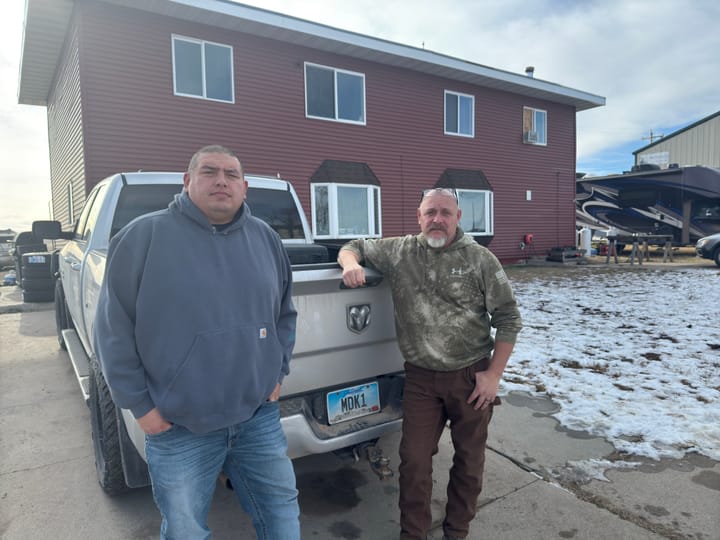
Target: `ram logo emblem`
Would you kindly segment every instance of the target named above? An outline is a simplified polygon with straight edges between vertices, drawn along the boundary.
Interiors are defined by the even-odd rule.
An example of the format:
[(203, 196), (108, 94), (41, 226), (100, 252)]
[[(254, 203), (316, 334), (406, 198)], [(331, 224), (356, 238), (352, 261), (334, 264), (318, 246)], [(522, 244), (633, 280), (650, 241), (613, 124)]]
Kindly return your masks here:
[(364, 331), (369, 325), (371, 321), (371, 306), (368, 304), (364, 304), (360, 305), (356, 305), (348, 306), (347, 311), (347, 327), (353, 332), (358, 334)]

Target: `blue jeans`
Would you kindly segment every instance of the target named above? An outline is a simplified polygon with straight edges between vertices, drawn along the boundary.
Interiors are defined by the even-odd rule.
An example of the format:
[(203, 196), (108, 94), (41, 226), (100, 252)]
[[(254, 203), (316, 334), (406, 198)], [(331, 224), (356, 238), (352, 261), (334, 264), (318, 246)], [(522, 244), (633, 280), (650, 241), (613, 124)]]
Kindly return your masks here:
[(178, 425), (174, 425), (167, 431), (154, 435), (146, 435), (145, 444), (154, 498), (162, 516), (161, 540), (198, 540), (211, 538), (207, 518), (221, 469), (230, 478), (235, 492), (244, 510), (251, 516), (258, 540), (296, 540), (300, 538), (299, 511), (293, 466), (287, 455), (287, 442), (280, 423), (278, 402), (267, 402), (260, 407), (250, 419), (239, 424), (205, 434), (195, 434)]

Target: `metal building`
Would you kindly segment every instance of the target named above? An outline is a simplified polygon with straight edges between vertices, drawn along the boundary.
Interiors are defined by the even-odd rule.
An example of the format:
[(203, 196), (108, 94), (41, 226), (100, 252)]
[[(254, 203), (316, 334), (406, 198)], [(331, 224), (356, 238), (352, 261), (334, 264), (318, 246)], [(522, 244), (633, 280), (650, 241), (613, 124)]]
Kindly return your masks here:
[(635, 166), (648, 165), (657, 165), (664, 169), (675, 164), (680, 167), (691, 166), (702, 166), (720, 168), (720, 110), (710, 115), (668, 135), (633, 152), (635, 159)]

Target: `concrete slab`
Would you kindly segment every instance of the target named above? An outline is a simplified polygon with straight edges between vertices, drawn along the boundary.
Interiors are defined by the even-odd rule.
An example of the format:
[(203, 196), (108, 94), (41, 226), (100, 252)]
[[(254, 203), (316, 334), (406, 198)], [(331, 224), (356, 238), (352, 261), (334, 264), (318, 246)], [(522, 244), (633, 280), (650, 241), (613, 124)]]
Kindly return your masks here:
[(44, 311), (49, 309), (53, 309), (54, 302), (30, 302), (24, 303), (22, 295), (22, 289), (17, 286), (11, 286), (9, 287), (0, 287), (0, 314), (39, 311)]
[[(563, 429), (551, 415), (557, 408), (548, 398), (530, 396), (522, 393), (510, 393), (504, 399), (504, 404), (496, 409), (490, 431), (489, 446), (506, 457), (535, 471), (551, 482), (557, 482), (571, 491), (579, 498), (607, 510), (620, 519), (635, 523), (647, 530), (671, 538), (720, 539), (720, 463), (699, 455), (688, 455), (681, 459), (656, 461), (645, 458), (618, 455), (607, 441), (579, 432)], [(603, 466), (593, 469), (597, 462), (608, 462)]]
[(688, 455), (678, 460), (665, 459), (658, 461), (637, 458), (632, 460), (642, 464), (636, 469), (622, 469), (606, 471), (607, 482), (594, 480), (577, 488), (578, 494), (596, 504), (607, 508), (618, 515), (632, 515), (632, 519), (643, 523), (645, 527), (671, 537), (681, 532), (684, 538), (709, 539), (720, 539), (720, 463), (699, 455)]
[[(68, 366), (67, 357), (61, 354), (53, 332), (54, 322), (52, 311), (42, 312), (7, 314), (0, 316), (0, 334), (3, 338), (0, 354), (0, 412), (0, 456), (0, 473), (37, 467), (66, 460), (86, 444), (87, 440), (79, 435), (73, 427), (78, 425), (77, 419), (87, 419), (88, 410), (66, 382), (71, 380), (72, 369)], [(53, 445), (48, 444), (48, 434), (52, 434)]]
[[(606, 472), (607, 482), (578, 478), (569, 462), (611, 456), (611, 447), (604, 441), (559, 429), (550, 414), (554, 405), (547, 400), (511, 394), (497, 410), (491, 428), (484, 490), (469, 538), (528, 539), (536, 538), (615, 539), (677, 538), (718, 539), (720, 472), (718, 462), (696, 458), (643, 463), (638, 469)], [(0, 314), (0, 537), (9, 540), (32, 538), (69, 538), (144, 539), (157, 538), (160, 520), (149, 489), (141, 489), (116, 498), (107, 497), (98, 486), (95, 474), (89, 417), (65, 352), (58, 351), (52, 310)], [(294, 461), (300, 493), (302, 537), (306, 538), (387, 540), (398, 538), (399, 524), (397, 476), (381, 482), (365, 462), (355, 463), (331, 454)], [(214, 539), (251, 539), (255, 537), (249, 519), (241, 510), (232, 492), (219, 485), (211, 510), (210, 523)], [(436, 527), (430, 538), (440, 538), (447, 477), (451, 461), (452, 446), (447, 432), (443, 435), (434, 464), (433, 516)], [(378, 443), (390, 459), (393, 470), (397, 471), (399, 434), (383, 438)], [(546, 481), (528, 469), (535, 469), (549, 479), (565, 482), (572, 491)]]
[[(572, 493), (542, 481), (537, 481), (520, 490), (510, 494), (481, 508), (472, 524), (469, 538), (474, 539), (492, 538), (502, 540), (545, 540), (555, 538), (579, 540), (658, 539), (662, 537), (639, 527), (589, 503), (578, 500)], [(439, 534), (433, 538), (439, 539), (443, 535)]]
[(570, 461), (604, 458), (614, 451), (613, 446), (603, 439), (590, 436), (587, 433), (565, 429), (551, 415), (558, 411), (558, 406), (546, 397), (535, 397), (524, 393), (512, 392), (502, 398), (503, 404), (495, 409), (487, 444), (494, 450), (545, 476), (550, 474), (553, 469), (564, 466)]
[(157, 539), (159, 534), (159, 516), (149, 489), (134, 492), (127, 497), (109, 498), (100, 491), (94, 472), (94, 455), (78, 455), (67, 459), (39, 467), (20, 470), (0, 476), (2, 504), (0, 523), (0, 536), (5, 540), (21, 540), (30, 538), (126, 540), (130, 538), (137, 539)]

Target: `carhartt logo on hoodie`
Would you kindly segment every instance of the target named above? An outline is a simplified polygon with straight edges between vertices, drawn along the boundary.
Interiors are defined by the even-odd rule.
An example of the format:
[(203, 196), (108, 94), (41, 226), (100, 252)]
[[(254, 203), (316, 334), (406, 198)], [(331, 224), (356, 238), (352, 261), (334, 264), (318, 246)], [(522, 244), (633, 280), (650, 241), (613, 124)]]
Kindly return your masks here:
[(267, 338), (267, 329), (264, 327), (259, 329), (259, 337), (260, 339), (264, 339)]

